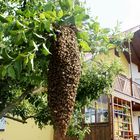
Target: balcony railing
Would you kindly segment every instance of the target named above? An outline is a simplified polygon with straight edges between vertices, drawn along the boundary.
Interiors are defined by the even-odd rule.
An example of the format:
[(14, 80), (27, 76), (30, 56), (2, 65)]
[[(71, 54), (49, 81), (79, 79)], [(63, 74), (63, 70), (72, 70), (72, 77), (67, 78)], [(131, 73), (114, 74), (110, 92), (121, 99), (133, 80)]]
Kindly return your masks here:
[[(116, 79), (114, 83), (114, 89), (117, 91), (127, 95), (132, 96), (135, 98), (140, 99), (140, 84), (137, 83), (133, 81), (134, 82), (129, 81), (131, 80), (126, 77), (122, 75), (119, 75)], [(131, 82), (132, 84), (132, 93), (131, 90)]]

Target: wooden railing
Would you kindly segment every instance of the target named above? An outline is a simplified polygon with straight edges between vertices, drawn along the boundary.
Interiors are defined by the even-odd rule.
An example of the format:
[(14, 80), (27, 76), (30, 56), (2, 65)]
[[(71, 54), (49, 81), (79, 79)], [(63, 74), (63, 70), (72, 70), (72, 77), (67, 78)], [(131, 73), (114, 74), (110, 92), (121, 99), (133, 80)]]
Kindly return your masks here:
[(136, 83), (137, 82), (133, 82), (133, 96), (136, 98), (140, 99), (140, 84)]
[[(133, 81), (134, 82), (129, 81), (131, 80), (126, 77), (122, 75), (119, 75), (116, 79), (114, 83), (114, 90), (115, 90), (124, 94), (131, 96), (135, 98), (140, 99), (140, 84), (137, 83)], [(131, 93), (131, 89), (132, 87), (132, 92)], [(132, 86), (131, 85), (132, 82)]]

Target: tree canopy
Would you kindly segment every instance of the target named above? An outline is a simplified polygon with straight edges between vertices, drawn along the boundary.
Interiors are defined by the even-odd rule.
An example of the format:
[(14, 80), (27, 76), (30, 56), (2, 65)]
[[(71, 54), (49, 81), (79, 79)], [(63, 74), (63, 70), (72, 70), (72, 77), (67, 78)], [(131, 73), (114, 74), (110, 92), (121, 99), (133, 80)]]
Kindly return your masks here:
[[(119, 45), (123, 43), (123, 38), (116, 36), (113, 41), (112, 37), (116, 32), (105, 28), (101, 28), (97, 20), (89, 16), (88, 10), (84, 7), (84, 3), (77, 0), (23, 0), (25, 1), (17, 0), (0, 0), (0, 88), (0, 118), (4, 116), (25, 123), (28, 118), (34, 118), (35, 122), (41, 127), (51, 122), (51, 116), (49, 113), (47, 98), (47, 87), (48, 83), (47, 79), (48, 69), (48, 65), (51, 53), (50, 49), (53, 43), (56, 39), (56, 35), (60, 32), (59, 27), (62, 26), (70, 26), (76, 33), (78, 44), (80, 51), (81, 57), (82, 67), (84, 67), (84, 54), (88, 52), (92, 54), (93, 58), (101, 52), (106, 53), (109, 49), (115, 45)], [(109, 89), (112, 83), (114, 74), (118, 74), (113, 72), (117, 69), (116, 65), (111, 65), (107, 67), (99, 67), (97, 64), (96, 67), (92, 67), (89, 71), (85, 72), (81, 77), (77, 98), (76, 102), (85, 104), (84, 99), (88, 99), (92, 100), (97, 98), (105, 89)], [(21, 120), (18, 119), (17, 116), (20, 116)], [(95, 80), (90, 82), (89, 79)], [(93, 88), (89, 88), (92, 86)]]

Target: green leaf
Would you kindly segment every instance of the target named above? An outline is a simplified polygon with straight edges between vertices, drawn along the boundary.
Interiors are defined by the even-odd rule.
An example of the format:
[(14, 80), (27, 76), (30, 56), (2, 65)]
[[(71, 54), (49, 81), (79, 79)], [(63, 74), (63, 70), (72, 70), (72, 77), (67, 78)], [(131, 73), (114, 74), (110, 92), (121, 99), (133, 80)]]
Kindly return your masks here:
[[(34, 50), (38, 50), (38, 47), (34, 41), (35, 40), (31, 40), (30, 39), (29, 44), (30, 51)], [(27, 54), (24, 55), (27, 55), (28, 53), (27, 51)], [(26, 57), (27, 56), (25, 56), (25, 57)]]
[(43, 36), (36, 33), (33, 33), (35, 36), (36, 37), (39, 39), (47, 40), (43, 37)]
[(73, 0), (64, 0), (67, 2), (67, 6), (68, 5), (70, 10), (72, 10), (73, 6)]
[(22, 63), (21, 55), (20, 58), (16, 60), (14, 64), (14, 68), (16, 72), (17, 77), (21, 77), (20, 76), (22, 69), (23, 61)]
[(88, 32), (78, 32), (77, 35), (78, 39), (81, 39), (88, 42), (89, 40), (89, 36)]
[(22, 23), (17, 20), (16, 22), (16, 26), (20, 29), (22, 28), (26, 28), (26, 26), (22, 24)]
[(1, 57), (0, 55), (0, 59), (3, 59), (2, 55)]
[(54, 3), (50, 2), (47, 2), (43, 7), (44, 11), (52, 11), (54, 6)]
[(48, 11), (44, 13), (46, 18), (48, 19), (52, 19), (50, 20), (55, 21), (57, 17), (56, 15), (56, 11)]
[(26, 44), (28, 42), (24, 31), (22, 33), (22, 38)]
[(81, 27), (82, 25), (83, 20), (85, 16), (86, 15), (80, 14), (79, 14), (75, 16), (75, 23), (77, 27)]
[(6, 67), (4, 66), (0, 66), (0, 74), (2, 78), (4, 78), (7, 72)]
[(16, 60), (18, 60), (27, 56), (28, 54), (28, 52), (23, 52), (25, 53), (21, 53), (17, 56)]
[(111, 49), (115, 48), (115, 45), (113, 44), (109, 44), (108, 43), (107, 48)]
[(45, 13), (44, 12), (39, 15), (40, 17), (40, 19), (45, 19)]
[(34, 53), (33, 53), (29, 55), (29, 59), (34, 59), (35, 55)]
[(34, 68), (34, 60), (35, 54), (33, 53), (29, 55), (30, 63), (30, 64), (32, 71), (36, 70)]
[(16, 76), (14, 68), (11, 64), (9, 67), (8, 65), (7, 73), (8, 71), (8, 76), (14, 79), (15, 79)]
[(33, 17), (33, 14), (29, 9), (25, 11), (24, 16), (28, 18), (31, 17)]
[(108, 43), (110, 41), (108, 36), (105, 36), (104, 34), (103, 39), (104, 41)]
[(32, 70), (34, 71), (35, 70), (34, 67), (34, 59), (31, 59), (30, 61)]
[(74, 13), (75, 15), (80, 14), (86, 11), (85, 10), (85, 9), (79, 5), (75, 5), (74, 9)]
[(5, 76), (7, 72), (5, 68), (3, 68), (2, 73), (2, 77), (6, 77)]
[(28, 56), (24, 58), (24, 65), (26, 66), (28, 64), (29, 60)]
[(71, 11), (73, 8), (73, 1), (71, 0), (59, 0), (59, 4), (60, 4), (62, 10), (65, 11)]
[(72, 14), (72, 16), (63, 16), (62, 18), (63, 24), (69, 24), (67, 25), (71, 24), (69, 25), (75, 25), (75, 18)]
[(18, 45), (22, 44), (23, 42), (23, 32), (22, 31), (18, 31), (17, 34), (17, 36), (15, 38), (15, 44)]
[(48, 32), (50, 32), (50, 29), (51, 25), (49, 21), (48, 20), (44, 20), (41, 22), (43, 22), (45, 30)]
[(8, 20), (1, 15), (0, 16), (0, 21), (3, 23), (8, 23)]
[(7, 18), (6, 16), (6, 20), (9, 22), (13, 22), (13, 21), (15, 17), (14, 15), (9, 15)]
[(50, 53), (50, 52), (47, 48), (45, 44), (43, 43), (42, 53), (46, 56), (52, 53)]
[(91, 49), (88, 44), (88, 43), (84, 41), (80, 41), (80, 45), (84, 51), (91, 51)]
[(104, 34), (108, 34), (110, 32), (110, 28), (103, 28), (102, 31)]
[(2, 57), (6, 60), (12, 60), (13, 59), (8, 53), (6, 49), (3, 49), (2, 53)]
[(34, 47), (36, 51), (38, 51), (38, 47), (34, 41), (32, 41)]
[(94, 22), (92, 25), (92, 27), (95, 33), (98, 33), (100, 29), (100, 24), (98, 22)]
[(58, 13), (58, 18), (62, 18), (64, 14), (62, 10), (61, 9)]

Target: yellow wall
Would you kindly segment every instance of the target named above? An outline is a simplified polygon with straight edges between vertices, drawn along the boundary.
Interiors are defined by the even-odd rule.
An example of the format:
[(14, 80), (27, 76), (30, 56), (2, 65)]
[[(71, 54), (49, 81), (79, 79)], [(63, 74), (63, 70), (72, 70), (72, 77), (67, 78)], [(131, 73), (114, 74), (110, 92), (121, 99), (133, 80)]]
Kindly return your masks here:
[(124, 74), (129, 78), (130, 77), (130, 73), (129, 64), (123, 53), (120, 53), (120, 60), (124, 69), (124, 73), (122, 74)]
[(33, 121), (34, 120), (29, 120), (27, 124), (22, 124), (18, 122), (7, 119), (7, 122), (5, 131), (0, 131), (0, 140), (53, 140), (53, 128), (51, 126), (47, 126), (41, 130), (37, 127)]
[(118, 60), (120, 63), (124, 72), (121, 73), (125, 75), (128, 77), (129, 77), (129, 64), (123, 53), (120, 53), (118, 58), (114, 53), (114, 49), (111, 49), (108, 54), (104, 55), (106, 54), (102, 54), (96, 57), (98, 58), (96, 58), (97, 60), (101, 59), (102, 61), (110, 63), (116, 60)]

